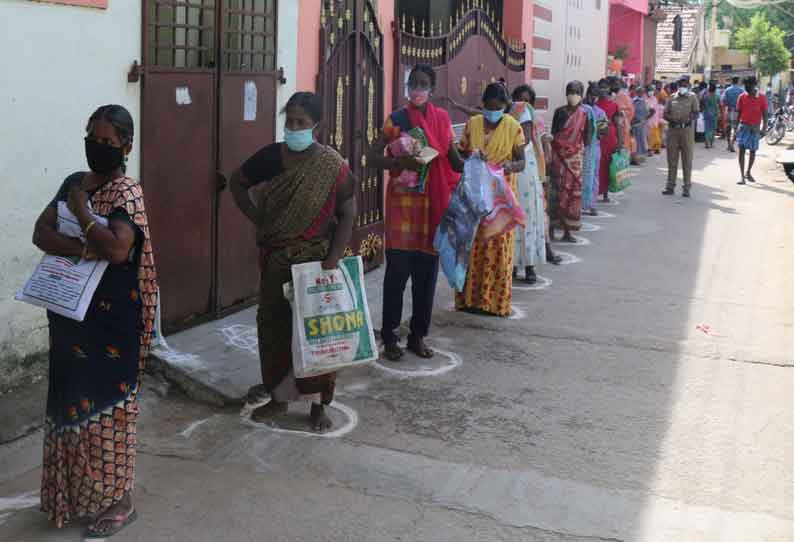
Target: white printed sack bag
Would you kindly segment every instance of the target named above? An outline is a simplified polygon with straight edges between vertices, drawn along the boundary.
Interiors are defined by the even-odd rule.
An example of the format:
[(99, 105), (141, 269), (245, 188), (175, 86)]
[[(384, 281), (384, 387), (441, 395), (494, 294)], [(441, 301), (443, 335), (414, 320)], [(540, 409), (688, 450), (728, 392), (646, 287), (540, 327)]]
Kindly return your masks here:
[(378, 353), (363, 281), (363, 264), (360, 256), (342, 259), (337, 270), (323, 270), (320, 262), (311, 262), (292, 266), (292, 282), (284, 285), (284, 296), (291, 302), (293, 314), (293, 327), (292, 348), (294, 373), (297, 378), (305, 378), (336, 371), (340, 369), (369, 363), (377, 359)]

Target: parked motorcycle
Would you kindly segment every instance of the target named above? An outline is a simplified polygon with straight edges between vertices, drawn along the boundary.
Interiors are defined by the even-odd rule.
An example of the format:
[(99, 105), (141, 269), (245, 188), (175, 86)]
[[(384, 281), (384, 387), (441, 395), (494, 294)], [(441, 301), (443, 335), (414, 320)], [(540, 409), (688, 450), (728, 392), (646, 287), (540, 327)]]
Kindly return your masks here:
[(784, 138), (786, 133), (794, 131), (794, 113), (791, 107), (784, 106), (777, 109), (769, 119), (768, 123), (768, 127), (766, 135), (766, 142), (770, 145), (776, 145)]
[(789, 149), (779, 154), (776, 161), (783, 166), (785, 172), (788, 178), (794, 183), (794, 149)]

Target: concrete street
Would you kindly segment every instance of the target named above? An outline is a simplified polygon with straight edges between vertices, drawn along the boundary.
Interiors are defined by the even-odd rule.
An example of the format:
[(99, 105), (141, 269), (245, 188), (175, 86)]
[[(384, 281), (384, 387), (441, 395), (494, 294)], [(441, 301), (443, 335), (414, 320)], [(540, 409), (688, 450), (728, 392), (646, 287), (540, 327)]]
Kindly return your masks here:
[[(340, 374), (336, 432), (321, 438), (302, 433), (304, 406), (297, 407), (275, 429), (248, 423), (232, 400), (221, 406), (196, 401), (151, 377), (144, 391), (135, 501), (140, 519), (114, 538), (114, 542), (241, 541), (294, 542), (488, 541), (557, 542), (612, 541), (668, 542), (697, 541), (794, 541), (794, 286), (794, 187), (773, 160), (783, 146), (762, 148), (755, 173), (759, 184), (739, 188), (736, 159), (720, 141), (712, 151), (698, 144), (693, 198), (662, 197), (666, 164), (663, 154), (636, 171), (633, 187), (602, 210), (614, 216), (586, 217), (589, 245), (558, 247), (581, 260), (561, 267), (543, 266), (539, 273), (553, 282), (547, 289), (514, 291), (515, 317), (504, 320), (450, 312), (451, 292), (442, 287), (431, 345), (442, 350), (433, 364), (382, 365), (347, 371)], [(80, 541), (79, 528), (53, 531), (37, 508), (41, 435), (35, 433), (0, 450), (0, 541)], [(257, 359), (233, 339), (223, 347), (257, 375)]]

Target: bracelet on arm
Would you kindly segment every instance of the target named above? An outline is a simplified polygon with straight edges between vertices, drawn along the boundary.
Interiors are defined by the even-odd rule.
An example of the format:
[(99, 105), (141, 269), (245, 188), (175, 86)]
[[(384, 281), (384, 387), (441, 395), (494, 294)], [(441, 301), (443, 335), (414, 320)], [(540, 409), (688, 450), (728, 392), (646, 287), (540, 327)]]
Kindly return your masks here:
[(87, 236), (90, 230), (96, 225), (96, 221), (94, 220), (92, 220), (86, 227), (84, 231), (84, 234)]

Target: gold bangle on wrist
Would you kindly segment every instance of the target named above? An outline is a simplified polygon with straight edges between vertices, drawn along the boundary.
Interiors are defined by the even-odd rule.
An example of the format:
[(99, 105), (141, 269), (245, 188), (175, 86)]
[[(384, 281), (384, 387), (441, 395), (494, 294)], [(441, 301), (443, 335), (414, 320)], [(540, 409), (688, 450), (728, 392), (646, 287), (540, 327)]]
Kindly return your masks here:
[(84, 231), (85, 235), (88, 235), (89, 231), (96, 225), (96, 221), (92, 220), (87, 226)]

